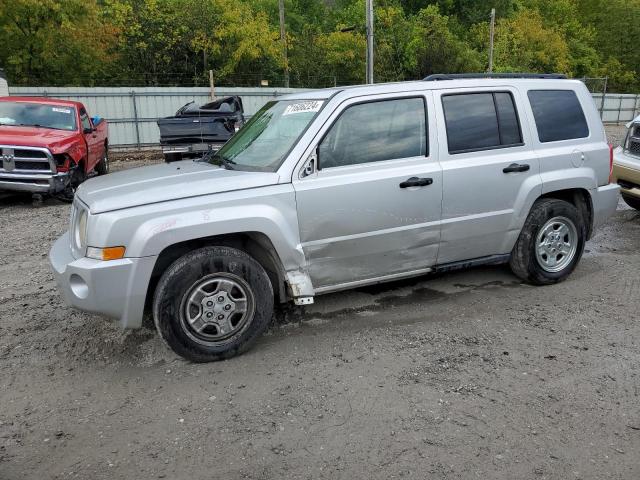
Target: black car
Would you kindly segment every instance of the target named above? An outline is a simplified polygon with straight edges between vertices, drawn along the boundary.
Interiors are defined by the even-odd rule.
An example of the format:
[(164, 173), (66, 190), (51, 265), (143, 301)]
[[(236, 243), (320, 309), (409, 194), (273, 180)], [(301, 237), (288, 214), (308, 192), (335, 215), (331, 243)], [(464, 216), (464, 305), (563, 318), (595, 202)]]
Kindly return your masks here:
[(165, 159), (169, 162), (189, 158), (201, 156), (208, 151), (217, 150), (244, 124), (244, 112), (241, 98), (237, 95), (221, 98), (209, 103), (199, 106), (194, 102), (190, 102), (179, 109), (174, 116), (163, 118), (157, 121), (160, 132), (160, 141)]

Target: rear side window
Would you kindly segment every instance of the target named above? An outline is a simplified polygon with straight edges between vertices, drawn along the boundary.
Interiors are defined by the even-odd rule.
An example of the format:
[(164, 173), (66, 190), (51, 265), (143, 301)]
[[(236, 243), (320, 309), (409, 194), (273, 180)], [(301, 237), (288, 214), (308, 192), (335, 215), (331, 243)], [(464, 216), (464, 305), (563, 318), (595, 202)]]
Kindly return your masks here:
[(540, 142), (549, 142), (572, 139), (589, 137), (589, 129), (580, 103), (574, 91), (570, 90), (529, 90), (528, 95), (534, 116)]
[(447, 135), (449, 153), (459, 153), (521, 145), (522, 139), (518, 117), (512, 95), (507, 92), (488, 92), (484, 93), (455, 94), (442, 96), (442, 99)]
[(327, 168), (427, 155), (426, 122), (426, 113), (424, 99), (420, 98), (408, 98), (369, 102), (350, 106), (341, 114), (319, 145), (319, 163), (321, 168)]

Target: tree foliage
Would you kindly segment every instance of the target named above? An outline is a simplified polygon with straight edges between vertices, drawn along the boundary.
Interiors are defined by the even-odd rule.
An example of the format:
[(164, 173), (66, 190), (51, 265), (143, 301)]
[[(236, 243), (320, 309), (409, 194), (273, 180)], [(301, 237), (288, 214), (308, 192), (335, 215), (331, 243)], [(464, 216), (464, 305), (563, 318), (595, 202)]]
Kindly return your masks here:
[[(291, 86), (316, 87), (364, 82), (365, 67), (365, 0), (285, 0), (288, 62), (279, 36), (278, 0), (0, 0), (0, 64), (13, 84), (56, 85), (180, 85), (207, 84), (209, 70), (213, 71), (217, 84), (257, 86), (263, 78), (275, 85), (282, 85), (285, 66), (289, 67)], [(493, 0), (485, 3), (475, 0), (375, 0), (375, 77), (377, 81), (415, 80), (431, 73), (485, 71), (488, 63), (489, 11), (496, 8), (494, 67), (496, 71), (560, 72), (576, 77), (608, 77), (610, 86), (623, 92), (639, 89), (640, 51), (635, 44), (640, 35), (640, 0)]]

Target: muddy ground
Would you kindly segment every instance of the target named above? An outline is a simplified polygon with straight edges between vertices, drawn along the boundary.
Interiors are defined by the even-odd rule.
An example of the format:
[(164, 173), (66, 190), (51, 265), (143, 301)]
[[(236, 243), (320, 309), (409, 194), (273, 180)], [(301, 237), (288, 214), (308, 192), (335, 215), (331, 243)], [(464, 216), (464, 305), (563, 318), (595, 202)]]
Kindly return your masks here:
[(270, 330), (249, 353), (230, 361), (203, 365), (188, 364), (171, 353), (150, 328), (123, 333), (110, 321), (66, 308), (56, 291), (46, 256), (50, 245), (68, 226), (68, 206), (49, 199), (37, 209), (27, 197), (6, 197), (0, 206), (0, 479), (321, 479), (605, 479), (640, 479), (640, 330), (638, 308), (640, 293), (640, 213), (623, 207), (589, 242), (580, 266), (564, 284), (535, 288), (521, 283), (504, 267), (481, 268), (324, 296), (302, 314), (281, 312)]

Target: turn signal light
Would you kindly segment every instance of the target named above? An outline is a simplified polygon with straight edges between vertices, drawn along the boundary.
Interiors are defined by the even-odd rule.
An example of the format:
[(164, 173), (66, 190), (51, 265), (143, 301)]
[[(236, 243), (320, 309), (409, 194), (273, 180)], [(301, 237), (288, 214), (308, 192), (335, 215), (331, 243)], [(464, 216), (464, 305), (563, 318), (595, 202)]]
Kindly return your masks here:
[(121, 246), (115, 247), (107, 247), (103, 248), (91, 247), (87, 247), (86, 256), (93, 259), (105, 261), (112, 260), (122, 259), (125, 254), (125, 247)]

